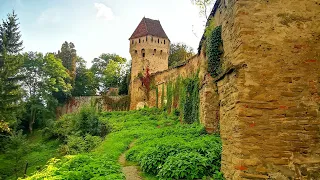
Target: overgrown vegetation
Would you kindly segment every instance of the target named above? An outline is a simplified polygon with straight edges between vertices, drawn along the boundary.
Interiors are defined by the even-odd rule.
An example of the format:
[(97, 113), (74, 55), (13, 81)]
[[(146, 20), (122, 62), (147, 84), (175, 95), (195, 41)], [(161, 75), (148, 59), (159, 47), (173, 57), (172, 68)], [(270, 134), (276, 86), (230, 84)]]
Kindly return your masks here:
[[(184, 79), (179, 76), (174, 83), (170, 82), (167, 83), (166, 100), (168, 101), (162, 107), (162, 109), (166, 109), (169, 114), (172, 113), (179, 116), (182, 121), (189, 124), (196, 122), (199, 122), (199, 101), (200, 103), (199, 94), (199, 87), (200, 83), (198, 73), (195, 74), (189, 77)], [(162, 85), (162, 90), (161, 101), (164, 101), (164, 95), (165, 97), (164, 89), (164, 85)], [(158, 95), (157, 98), (158, 100)]]
[(135, 141), (135, 145), (125, 154), (127, 159), (138, 163), (144, 172), (160, 179), (191, 179), (216, 176), (216, 179), (223, 179), (220, 170), (221, 144), (220, 137), (213, 135), (207, 135), (203, 127), (197, 124), (187, 124), (181, 125), (176, 115), (170, 115), (163, 111), (158, 109), (141, 109), (143, 110), (124, 112), (105, 112), (99, 117), (99, 121), (104, 124), (109, 124), (112, 128), (112, 132), (106, 136), (105, 140), (90, 152), (84, 152), (73, 155), (67, 155), (60, 159), (51, 159), (44, 170), (40, 171), (26, 179), (93, 179), (124, 179), (118, 160), (119, 156), (128, 149), (130, 143)]
[(223, 44), (221, 36), (222, 27), (221, 26), (217, 26), (210, 32), (211, 31), (206, 31), (207, 34), (208, 32), (208, 37), (206, 37), (206, 53), (208, 60), (208, 72), (214, 77), (218, 76), (221, 72), (222, 71), (221, 67), (221, 56), (223, 53), (223, 52), (222, 48)]

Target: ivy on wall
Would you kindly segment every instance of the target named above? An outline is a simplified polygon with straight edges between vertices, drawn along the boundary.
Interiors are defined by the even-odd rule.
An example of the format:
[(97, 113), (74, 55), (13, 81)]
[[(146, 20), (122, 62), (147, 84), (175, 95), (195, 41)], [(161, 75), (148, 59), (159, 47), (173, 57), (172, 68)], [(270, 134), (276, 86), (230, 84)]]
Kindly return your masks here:
[(173, 90), (172, 84), (173, 83), (169, 82), (167, 84), (167, 109), (168, 113), (171, 113), (172, 105)]
[(158, 109), (159, 105), (159, 96), (158, 87), (155, 87), (156, 95), (156, 106)]
[(165, 108), (164, 99), (164, 84), (162, 84), (162, 88), (161, 101), (161, 108)]
[[(167, 85), (167, 90), (166, 94), (167, 102), (165, 106), (161, 107), (165, 109), (170, 113), (176, 113), (180, 115), (180, 119), (184, 122), (190, 124), (195, 122), (199, 122), (199, 105), (200, 101), (199, 96), (199, 86), (200, 82), (199, 80), (198, 73), (197, 73), (192, 76), (188, 78), (183, 79), (179, 76), (174, 83), (172, 82), (168, 82)], [(162, 92), (161, 101), (163, 101), (164, 97), (164, 85), (162, 85)]]
[(212, 30), (211, 33), (208, 33), (208, 36), (206, 40), (206, 54), (208, 58), (208, 72), (214, 77), (218, 76), (221, 72), (221, 56), (223, 53), (222, 47), (223, 45), (222, 36), (221, 38), (222, 27), (220, 26), (218, 26)]

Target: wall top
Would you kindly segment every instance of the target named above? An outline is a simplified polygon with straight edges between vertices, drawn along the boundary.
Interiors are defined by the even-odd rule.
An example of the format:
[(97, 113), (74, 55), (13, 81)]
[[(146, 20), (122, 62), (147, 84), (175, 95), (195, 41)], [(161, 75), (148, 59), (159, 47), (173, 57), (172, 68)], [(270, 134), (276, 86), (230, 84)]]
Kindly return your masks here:
[(141, 37), (145, 36), (150, 35), (162, 38), (166, 38), (169, 39), (166, 34), (161, 25), (159, 20), (154, 20), (147, 18), (144, 17), (139, 24), (129, 39), (129, 40), (132, 39)]

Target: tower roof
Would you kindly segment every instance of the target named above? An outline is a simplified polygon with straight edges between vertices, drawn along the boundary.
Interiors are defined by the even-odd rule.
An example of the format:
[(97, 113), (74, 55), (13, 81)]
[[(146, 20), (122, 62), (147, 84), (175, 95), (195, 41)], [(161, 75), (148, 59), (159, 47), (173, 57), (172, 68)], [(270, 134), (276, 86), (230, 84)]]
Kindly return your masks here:
[(144, 17), (139, 24), (129, 39), (132, 39), (145, 36), (150, 35), (163, 38), (168, 38), (166, 34), (161, 25), (159, 20), (154, 20), (147, 18)]

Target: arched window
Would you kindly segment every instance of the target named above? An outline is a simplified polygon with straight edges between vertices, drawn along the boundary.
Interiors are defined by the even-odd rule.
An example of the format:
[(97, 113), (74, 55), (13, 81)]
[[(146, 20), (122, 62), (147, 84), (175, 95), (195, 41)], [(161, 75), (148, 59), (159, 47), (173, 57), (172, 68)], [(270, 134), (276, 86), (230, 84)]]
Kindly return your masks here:
[(132, 44), (134, 44), (134, 40), (132, 40)]
[(139, 44), (141, 42), (140, 38), (139, 40)]
[(135, 54), (137, 54), (137, 50), (135, 50)]
[(142, 57), (145, 57), (145, 49), (142, 49), (141, 51)]
[(148, 41), (148, 37), (146, 35), (146, 43)]
[(164, 39), (164, 43), (165, 45), (165, 41)]
[(151, 37), (151, 42), (153, 42), (153, 37)]
[(156, 53), (156, 49), (154, 49), (153, 55), (157, 54)]
[(158, 44), (160, 42), (158, 38)]
[(163, 51), (161, 49), (160, 54), (161, 56)]

